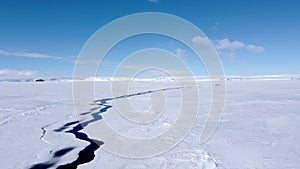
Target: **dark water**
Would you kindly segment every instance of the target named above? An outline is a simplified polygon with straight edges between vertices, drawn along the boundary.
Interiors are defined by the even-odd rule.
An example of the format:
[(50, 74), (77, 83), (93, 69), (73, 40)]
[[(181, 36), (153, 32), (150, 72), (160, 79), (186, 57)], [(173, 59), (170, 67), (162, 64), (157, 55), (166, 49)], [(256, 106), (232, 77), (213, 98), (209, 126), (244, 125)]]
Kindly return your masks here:
[[(81, 115), (86, 115), (90, 113), (93, 119), (84, 122), (76, 121), (70, 122), (65, 124), (60, 128), (53, 130), (56, 132), (64, 132), (73, 134), (77, 139), (89, 142), (89, 145), (79, 152), (77, 159), (70, 163), (58, 166), (57, 169), (76, 169), (79, 165), (87, 163), (91, 161), (95, 158), (95, 151), (99, 149), (104, 142), (97, 140), (89, 138), (86, 134), (80, 131), (87, 126), (92, 123), (102, 119), (101, 113), (108, 111), (113, 106), (108, 105), (107, 102), (115, 99), (119, 99), (141, 95), (149, 94), (153, 92), (163, 91), (168, 90), (180, 89), (178, 86), (173, 88), (168, 88), (150, 91), (142, 92), (121, 96), (96, 100), (97, 107), (91, 109), (87, 112), (81, 113)], [(52, 159), (43, 163), (33, 165), (30, 169), (46, 169), (52, 167), (58, 163), (60, 157), (68, 153), (74, 149), (74, 147), (70, 147), (68, 148), (62, 149), (55, 152)], [(69, 130), (66, 130), (71, 126), (77, 124), (77, 125)], [(99, 109), (100, 105), (100, 110), (94, 113), (91, 113), (95, 110)]]
[(43, 163), (37, 164), (32, 166), (30, 169), (44, 169), (49, 168), (53, 166), (58, 162), (58, 158), (68, 153), (69, 152), (75, 148), (73, 147), (69, 147), (62, 149), (55, 152), (54, 153), (52, 159)]

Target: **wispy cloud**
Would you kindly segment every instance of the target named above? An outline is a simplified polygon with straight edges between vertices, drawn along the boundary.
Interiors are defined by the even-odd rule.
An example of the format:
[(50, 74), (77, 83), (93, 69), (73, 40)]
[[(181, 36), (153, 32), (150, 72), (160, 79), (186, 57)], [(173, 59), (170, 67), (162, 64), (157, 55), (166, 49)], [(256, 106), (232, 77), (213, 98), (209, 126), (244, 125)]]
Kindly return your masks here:
[(221, 24), (219, 22), (215, 22), (213, 26), (212, 25), (212, 29), (216, 30), (217, 28), (218, 30), (218, 26)]
[(158, 0), (147, 0), (150, 2), (154, 3), (158, 3), (160, 1)]
[(225, 38), (226, 39), (217, 40), (215, 47), (219, 50), (227, 49), (232, 51), (241, 49), (245, 49), (255, 53), (260, 53), (265, 51), (265, 48), (260, 46), (256, 46), (251, 44), (246, 44), (240, 41), (230, 41), (229, 39)]
[(36, 71), (28, 70), (21, 70), (5, 69), (0, 69), (0, 77), (3, 78), (25, 78), (38, 76), (40, 73)]
[(31, 52), (16, 51), (12, 51), (0, 50), (0, 55), (14, 56), (21, 57), (36, 58), (52, 59), (63, 59), (60, 57), (44, 54)]
[(176, 48), (175, 50), (175, 54), (179, 57), (181, 58), (186, 56), (186, 51), (184, 49), (180, 48)]
[(211, 47), (211, 45), (213, 45), (220, 55), (229, 57), (232, 60), (234, 60), (236, 53), (237, 50), (247, 50), (254, 53), (261, 53), (265, 51), (265, 48), (261, 46), (257, 46), (252, 44), (247, 44), (243, 42), (239, 41), (231, 41), (227, 38), (226, 38), (219, 40), (211, 40), (208, 38), (204, 36), (196, 36), (192, 38), (192, 42), (196, 45), (199, 45), (203, 47)]

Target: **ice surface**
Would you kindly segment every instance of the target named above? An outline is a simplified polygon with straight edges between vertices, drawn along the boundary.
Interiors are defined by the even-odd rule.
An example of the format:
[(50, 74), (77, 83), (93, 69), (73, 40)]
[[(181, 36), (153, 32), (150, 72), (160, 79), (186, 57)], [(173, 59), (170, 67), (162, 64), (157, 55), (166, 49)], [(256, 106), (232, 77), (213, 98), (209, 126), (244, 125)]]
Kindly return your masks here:
[[(252, 169), (256, 168), (271, 169), (300, 169), (300, 123), (300, 80), (280, 76), (279, 81), (277, 76), (270, 81), (263, 77), (242, 80), (238, 78), (227, 81), (227, 89), (225, 110), (222, 120), (213, 136), (204, 144), (198, 143), (201, 130), (207, 117), (210, 106), (210, 84), (204, 80), (198, 80), (200, 95), (200, 102), (199, 113), (195, 125), (185, 139), (174, 148), (163, 154), (148, 159), (132, 159), (116, 156), (100, 148), (95, 153), (95, 158), (90, 162), (81, 165), (77, 168), (88, 169), (94, 168), (155, 169), (185, 168), (196, 169), (200, 168), (207, 169), (219, 168), (230, 169)], [(74, 110), (72, 95), (72, 81), (48, 81), (43, 83), (27, 82), (0, 82), (0, 149), (1, 169), (29, 168), (36, 164), (43, 164), (53, 168), (70, 163), (77, 159), (79, 152), (88, 146), (88, 142), (76, 138), (73, 134), (64, 132), (76, 126), (77, 116)], [(169, 90), (163, 92), (167, 100), (167, 107), (165, 113), (154, 122), (148, 125), (139, 125), (131, 123), (119, 117), (113, 106), (101, 115), (116, 129), (123, 134), (133, 137), (149, 137), (162, 133), (170, 128), (175, 123), (179, 108), (180, 94), (179, 90)], [(164, 88), (171, 88), (177, 85), (170, 80), (163, 80), (151, 81), (135, 80), (130, 89), (131, 94)], [(110, 80), (103, 81), (99, 80), (96, 84), (96, 99), (110, 98)], [(143, 110), (149, 109), (149, 94), (130, 97), (134, 107)]]

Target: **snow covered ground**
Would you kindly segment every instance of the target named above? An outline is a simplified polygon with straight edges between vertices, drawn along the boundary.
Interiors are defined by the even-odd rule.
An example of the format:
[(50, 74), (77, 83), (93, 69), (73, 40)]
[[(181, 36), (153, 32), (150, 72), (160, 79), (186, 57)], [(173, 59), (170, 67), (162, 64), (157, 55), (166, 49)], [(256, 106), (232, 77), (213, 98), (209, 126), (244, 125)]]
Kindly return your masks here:
[[(227, 81), (227, 87), (225, 111), (217, 129), (212, 137), (204, 144), (199, 144), (199, 137), (210, 108), (210, 86), (208, 81), (198, 81), (200, 100), (199, 113), (195, 125), (185, 139), (174, 148), (163, 154), (151, 158), (141, 159), (133, 159), (116, 156), (100, 148), (94, 146), (86, 139), (75, 138), (76, 134), (82, 138), (77, 127), (79, 123), (74, 109), (72, 97), (72, 81), (26, 82), (0, 82), (0, 156), (1, 168), (5, 169), (28, 168), (66, 168), (66, 164), (73, 167), (78, 165), (80, 169), (102, 168), (107, 169), (168, 169), (172, 168), (209, 169), (300, 169), (300, 160), (300, 80), (292, 79), (252, 80), (241, 80), (237, 79)], [(138, 125), (122, 121), (111, 102), (107, 100), (106, 104), (113, 107), (107, 107), (101, 116), (110, 123), (113, 128), (126, 135), (133, 137), (147, 137), (160, 134), (169, 129), (175, 123), (178, 112), (178, 102), (180, 102), (180, 90), (164, 90), (163, 92), (167, 98), (165, 114), (149, 125)], [(176, 87), (175, 83), (168, 81), (135, 81), (130, 89), (130, 93), (138, 93)], [(138, 109), (146, 111), (149, 107), (149, 93), (131, 96), (132, 105)], [(97, 81), (96, 86), (96, 99), (110, 98), (110, 81)], [(83, 150), (90, 152), (93, 148), (95, 152), (95, 157), (79, 158), (78, 154)], [(94, 111), (99, 110), (96, 105), (92, 106), (96, 106)], [(92, 112), (81, 112), (87, 114)]]

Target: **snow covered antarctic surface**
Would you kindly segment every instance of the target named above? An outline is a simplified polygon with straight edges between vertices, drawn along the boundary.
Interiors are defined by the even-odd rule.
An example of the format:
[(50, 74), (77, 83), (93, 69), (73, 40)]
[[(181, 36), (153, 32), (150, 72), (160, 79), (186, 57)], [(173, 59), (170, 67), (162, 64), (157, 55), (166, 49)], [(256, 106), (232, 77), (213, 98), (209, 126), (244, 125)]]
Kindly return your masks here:
[[(199, 114), (194, 126), (185, 139), (174, 148), (163, 154), (151, 158), (141, 159), (133, 159), (116, 156), (101, 149), (101, 139), (97, 144), (93, 144), (91, 139), (82, 131), (74, 109), (72, 97), (72, 81), (57, 81), (37, 83), (33, 82), (0, 82), (0, 156), (1, 168), (5, 169), (28, 168), (79, 168), (83, 169), (100, 168), (148, 169), (193, 168), (211, 169), (215, 168), (226, 169), (253, 169), (257, 168), (270, 169), (300, 169), (300, 111), (300, 80), (281, 79), (255, 80), (236, 80), (227, 81), (227, 90), (225, 111), (217, 129), (212, 137), (204, 144), (199, 144), (199, 136), (204, 123), (207, 117), (210, 106), (210, 82), (198, 81), (200, 98), (207, 98), (200, 100)], [(175, 90), (176, 84), (166, 81), (140, 82), (136, 81), (130, 89), (131, 94), (140, 93), (131, 97), (132, 105), (138, 109), (145, 110), (149, 108), (149, 92), (164, 88), (171, 89), (163, 91), (167, 99), (165, 114), (161, 115), (156, 121), (147, 125), (139, 125), (130, 123), (119, 117), (117, 112), (110, 100), (104, 100), (82, 114), (101, 112), (101, 117), (95, 120), (103, 120), (102, 116), (116, 130), (131, 137), (146, 137), (158, 135), (169, 129), (175, 122), (179, 112), (178, 103), (180, 99), (180, 90)], [(96, 82), (96, 99), (110, 98), (109, 90), (110, 82)], [(91, 122), (83, 124), (83, 128), (88, 126)]]

